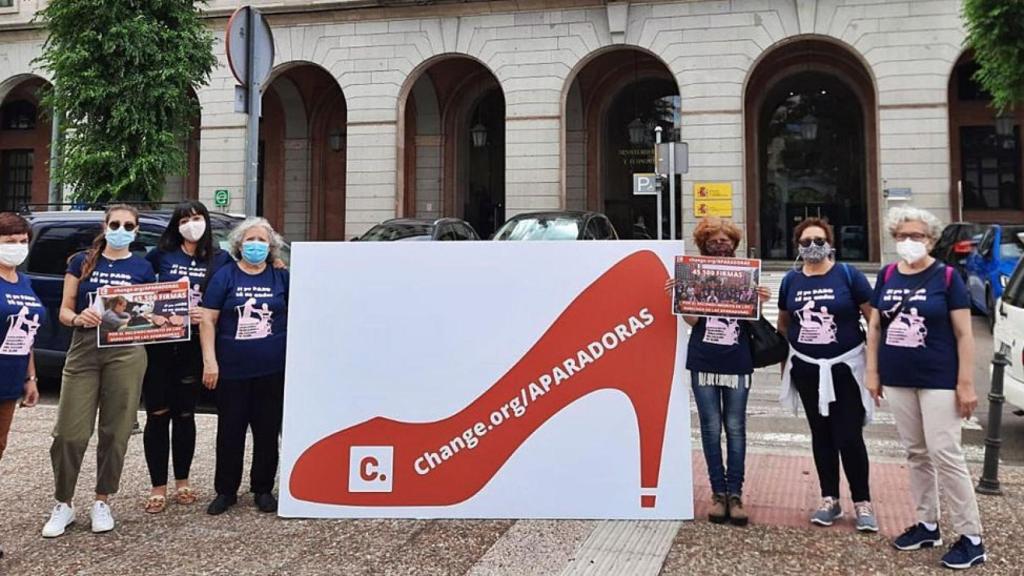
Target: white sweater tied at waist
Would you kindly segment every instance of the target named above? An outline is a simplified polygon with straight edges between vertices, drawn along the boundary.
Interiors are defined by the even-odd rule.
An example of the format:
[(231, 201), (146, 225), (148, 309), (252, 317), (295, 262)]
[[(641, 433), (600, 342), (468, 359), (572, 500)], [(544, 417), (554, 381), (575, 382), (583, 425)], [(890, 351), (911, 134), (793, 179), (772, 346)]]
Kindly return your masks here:
[(794, 357), (809, 364), (817, 365), (819, 370), (818, 387), (818, 411), (821, 416), (828, 417), (830, 413), (829, 404), (836, 401), (836, 396), (832, 373), (832, 367), (838, 364), (845, 364), (849, 367), (858, 386), (865, 413), (864, 424), (866, 425), (872, 421), (874, 413), (874, 402), (865, 386), (866, 346), (862, 344), (837, 357), (820, 359), (810, 357), (797, 351), (791, 345), (789, 356), (784, 366), (779, 400), (785, 408), (791, 408), (796, 415), (800, 404), (800, 400), (797, 392), (791, 382), (790, 373)]

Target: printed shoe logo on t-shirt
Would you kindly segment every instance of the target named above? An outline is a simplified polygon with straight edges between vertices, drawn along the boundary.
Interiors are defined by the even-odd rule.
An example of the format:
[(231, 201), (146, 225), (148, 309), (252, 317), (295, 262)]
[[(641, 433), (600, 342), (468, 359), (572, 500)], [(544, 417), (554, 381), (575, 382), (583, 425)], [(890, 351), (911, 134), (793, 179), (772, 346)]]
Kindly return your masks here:
[[(925, 348), (928, 331), (925, 317), (920, 315), (917, 307), (909, 307), (911, 303), (918, 302), (927, 303), (927, 289), (921, 288), (912, 296), (908, 298), (898, 315), (893, 319), (886, 332), (886, 345), (895, 347), (908, 348)], [(909, 289), (887, 289), (883, 297), (883, 302), (901, 302), (910, 291)], [(881, 313), (892, 318), (892, 308)]]
[(794, 302), (799, 305), (803, 303), (800, 309), (793, 313), (799, 321), (798, 343), (802, 344), (817, 345), (826, 345), (838, 342), (838, 328), (834, 315), (824, 303), (836, 301), (836, 297), (834, 289), (830, 287), (798, 290), (794, 296)]
[(729, 346), (736, 345), (739, 341), (739, 335), (740, 329), (738, 320), (730, 318), (709, 317), (706, 321), (703, 342), (716, 345)]
[[(8, 316), (8, 330), (3, 342), (0, 346), (0, 354), (7, 355), (26, 356), (30, 354), (36, 332), (40, 326), (39, 314), (33, 314), (30, 319), (28, 306), (22, 306), (18, 314)], [(8, 294), (9, 299), (20, 295)]]
[(927, 328), (925, 318), (919, 315), (917, 308), (912, 308), (908, 311), (901, 311), (888, 327), (886, 338), (886, 345), (897, 347), (912, 348), (926, 347)]
[(825, 345), (838, 342), (837, 334), (838, 330), (834, 314), (830, 313), (827, 306), (821, 306), (819, 310), (814, 309), (816, 304), (815, 300), (810, 300), (795, 314), (799, 320), (799, 327), (798, 342), (802, 344)]
[(272, 320), (273, 312), (269, 310), (268, 305), (263, 304), (257, 308), (257, 298), (251, 297), (246, 300), (244, 305), (235, 307), (239, 317), (235, 338), (237, 340), (251, 340), (268, 338), (272, 333)]

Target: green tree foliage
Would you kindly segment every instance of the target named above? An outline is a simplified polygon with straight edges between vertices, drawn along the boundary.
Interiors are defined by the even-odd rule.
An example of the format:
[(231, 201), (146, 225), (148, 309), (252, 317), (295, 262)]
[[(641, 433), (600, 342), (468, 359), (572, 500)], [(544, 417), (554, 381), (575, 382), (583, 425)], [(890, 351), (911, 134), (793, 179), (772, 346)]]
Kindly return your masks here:
[(993, 97), (993, 105), (1003, 111), (1016, 103), (1024, 102), (1024, 0), (964, 0), (963, 12), (968, 32), (968, 45), (973, 49), (975, 61), (981, 66), (975, 78)]
[(192, 0), (52, 0), (38, 16), (50, 33), (38, 63), (52, 74), (53, 88), (47, 96), (48, 105), (66, 115), (63, 123), (64, 149), (58, 180), (72, 187), (76, 198), (83, 201), (132, 200), (156, 200), (161, 197), (167, 175), (184, 173), (187, 161), (182, 146), (190, 130), (190, 121), (199, 113), (198, 104), (190, 97), (189, 89), (206, 83), (216, 62), (212, 51), (213, 37), (200, 20), (201, 13)]

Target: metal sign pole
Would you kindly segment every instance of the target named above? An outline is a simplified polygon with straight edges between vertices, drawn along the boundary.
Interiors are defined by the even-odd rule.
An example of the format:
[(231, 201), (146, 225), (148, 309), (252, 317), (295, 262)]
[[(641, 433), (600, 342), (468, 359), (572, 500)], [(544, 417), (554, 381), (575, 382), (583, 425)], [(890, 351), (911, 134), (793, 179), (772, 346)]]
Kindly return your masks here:
[(260, 91), (254, 79), (254, 73), (255, 41), (256, 41), (254, 12), (252, 8), (246, 7), (246, 57), (248, 64), (246, 68), (245, 78), (247, 109), (247, 135), (245, 173), (245, 187), (244, 208), (246, 217), (257, 216), (258, 159), (260, 112)]
[(673, 241), (677, 238), (676, 229), (676, 177), (675, 154), (675, 140), (668, 142), (669, 150), (669, 215), (669, 221), (670, 237)]
[[(656, 231), (658, 240), (663, 240), (663, 210), (662, 191), (659, 186), (656, 200), (657, 222)], [(657, 174), (657, 160), (658, 148), (662, 141), (662, 128), (658, 125), (655, 129), (655, 147), (654, 151), (655, 165), (655, 171)], [(656, 177), (661, 178), (660, 173)]]

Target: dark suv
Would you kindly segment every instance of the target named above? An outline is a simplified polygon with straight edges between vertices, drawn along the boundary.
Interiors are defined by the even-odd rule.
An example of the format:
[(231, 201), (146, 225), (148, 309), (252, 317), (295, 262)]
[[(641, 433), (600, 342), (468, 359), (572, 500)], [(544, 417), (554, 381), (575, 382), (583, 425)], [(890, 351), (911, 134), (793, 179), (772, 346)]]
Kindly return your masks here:
[[(32, 229), (32, 239), (28, 258), (18, 271), (28, 274), (35, 291), (47, 310), (47, 321), (36, 333), (34, 351), (38, 375), (44, 379), (59, 379), (72, 332), (59, 323), (59, 311), (67, 262), (70, 256), (89, 247), (102, 228), (104, 211), (51, 211), (24, 214)], [(166, 227), (172, 214), (170, 210), (140, 212), (140, 227), (136, 241), (130, 246), (133, 252), (143, 255), (155, 246)], [(215, 240), (225, 247), (227, 234), (234, 225), (241, 221), (240, 217), (217, 213), (211, 213), (211, 225)]]
[(463, 220), (455, 218), (424, 219), (412, 218), (397, 218), (388, 220), (376, 225), (360, 237), (352, 239), (362, 241), (457, 241), (480, 240), (479, 236), (469, 223)]

